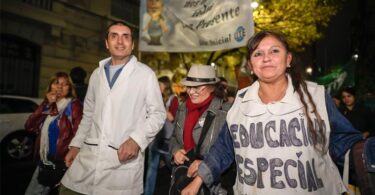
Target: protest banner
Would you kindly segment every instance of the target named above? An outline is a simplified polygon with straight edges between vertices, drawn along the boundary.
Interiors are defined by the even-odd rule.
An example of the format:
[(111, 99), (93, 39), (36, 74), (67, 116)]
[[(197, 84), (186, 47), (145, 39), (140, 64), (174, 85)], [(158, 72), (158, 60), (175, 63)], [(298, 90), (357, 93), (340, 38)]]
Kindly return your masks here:
[(251, 0), (141, 0), (140, 17), (139, 50), (142, 51), (175, 52), (187, 52), (214, 51), (241, 47), (245, 46), (247, 41), (254, 32), (254, 28), (252, 16)]

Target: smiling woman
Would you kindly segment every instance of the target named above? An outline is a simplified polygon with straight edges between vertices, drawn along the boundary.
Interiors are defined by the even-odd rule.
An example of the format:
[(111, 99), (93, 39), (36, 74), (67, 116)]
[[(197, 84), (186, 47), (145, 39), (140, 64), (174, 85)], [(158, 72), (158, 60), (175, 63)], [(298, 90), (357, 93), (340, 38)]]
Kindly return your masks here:
[(187, 92), (190, 97), (191, 101), (196, 104), (200, 103), (207, 99), (214, 90), (215, 89), (211, 86), (203, 85), (202, 86), (194, 87), (186, 87), (186, 90)]
[[(355, 142), (361, 139), (361, 134), (342, 116), (334, 105), (322, 86), (303, 80), (301, 72), (296, 69), (298, 65), (290, 66), (292, 58), (287, 41), (283, 35), (274, 31), (261, 31), (248, 40), (248, 64), (256, 76), (255, 82), (250, 86), (239, 91), (235, 101), (226, 118), (226, 122), (215, 143), (198, 167), (191, 167), (188, 171), (188, 176), (196, 176), (193, 182), (184, 189), (181, 194), (196, 194), (202, 183), (209, 185), (215, 182), (228, 166), (232, 160), (236, 159), (237, 171), (235, 194), (248, 194), (254, 192), (259, 195), (278, 194), (334, 194), (339, 195), (346, 191), (334, 162), (341, 163), (344, 155)], [(328, 147), (331, 154), (328, 154)]]
[[(210, 147), (215, 141), (218, 135), (219, 130), (223, 126), (230, 104), (224, 102), (224, 89), (220, 87), (218, 83), (220, 80), (216, 75), (214, 67), (205, 65), (193, 65), (190, 69), (186, 78), (184, 78), (181, 82), (185, 87), (189, 97), (179, 108), (177, 113), (175, 129), (172, 136), (170, 144), (170, 150), (173, 157), (173, 161), (175, 166), (173, 170), (174, 177), (172, 179), (171, 191), (182, 190), (181, 185), (176, 181), (184, 181), (180, 178), (185, 174), (178, 175), (180, 168), (177, 166), (190, 166), (194, 159), (203, 159)], [(201, 194), (205, 194), (208, 192), (202, 189)], [(226, 190), (219, 187), (215, 190)], [(228, 191), (232, 186), (226, 186)], [(234, 177), (232, 178), (234, 182)]]

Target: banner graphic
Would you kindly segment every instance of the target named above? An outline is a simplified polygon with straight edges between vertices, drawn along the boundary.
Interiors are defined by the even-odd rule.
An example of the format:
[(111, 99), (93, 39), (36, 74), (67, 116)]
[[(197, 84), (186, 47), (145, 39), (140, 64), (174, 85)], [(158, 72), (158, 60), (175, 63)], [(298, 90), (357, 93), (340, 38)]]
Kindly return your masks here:
[(243, 47), (254, 32), (251, 4), (251, 0), (141, 0), (140, 17), (139, 50), (144, 51), (177, 52), (188, 52), (211, 51)]

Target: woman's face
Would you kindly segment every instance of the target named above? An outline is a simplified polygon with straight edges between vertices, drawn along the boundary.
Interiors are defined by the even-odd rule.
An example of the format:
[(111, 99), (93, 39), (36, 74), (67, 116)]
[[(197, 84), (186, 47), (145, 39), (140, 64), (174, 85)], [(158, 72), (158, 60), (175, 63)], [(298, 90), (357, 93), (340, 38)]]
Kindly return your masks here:
[(260, 42), (258, 46), (250, 56), (249, 65), (251, 69), (260, 81), (267, 82), (272, 82), (277, 80), (284, 76), (286, 71), (287, 65), (292, 61), (292, 55), (290, 54), (279, 40), (272, 36), (267, 36)]
[(57, 99), (65, 98), (68, 94), (70, 89), (70, 85), (68, 81), (65, 77), (58, 77), (51, 85), (51, 92), (54, 92), (56, 95)]
[(166, 85), (164, 83), (160, 82), (159, 81), (159, 85), (161, 93), (163, 93), (165, 91), (166, 87)]
[(186, 87), (186, 91), (188, 94), (193, 104), (198, 104), (206, 100), (210, 95), (213, 91), (213, 88), (208, 86), (209, 85), (200, 85), (202, 86), (192, 87)]
[(355, 97), (351, 94), (344, 91), (343, 91), (341, 95), (342, 95), (342, 101), (345, 105), (346, 106), (353, 106), (355, 102)]

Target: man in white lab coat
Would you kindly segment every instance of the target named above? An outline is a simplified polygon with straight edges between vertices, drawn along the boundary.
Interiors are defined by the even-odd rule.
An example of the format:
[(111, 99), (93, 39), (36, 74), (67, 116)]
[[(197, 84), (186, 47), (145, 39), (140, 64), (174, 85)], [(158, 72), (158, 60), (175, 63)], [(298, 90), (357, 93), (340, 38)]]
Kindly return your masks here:
[(118, 194), (137, 195), (143, 193), (144, 151), (148, 145), (163, 125), (166, 115), (156, 75), (148, 66), (137, 61), (136, 57), (131, 54), (134, 47), (131, 28), (122, 22), (113, 22), (107, 29), (107, 35), (105, 40), (106, 46), (112, 56), (99, 62), (99, 67), (92, 73), (84, 103), (84, 115), (77, 132), (70, 145), (70, 150), (65, 158), (66, 164), (69, 168), (62, 180), (60, 194), (94, 194), (113, 195)]

